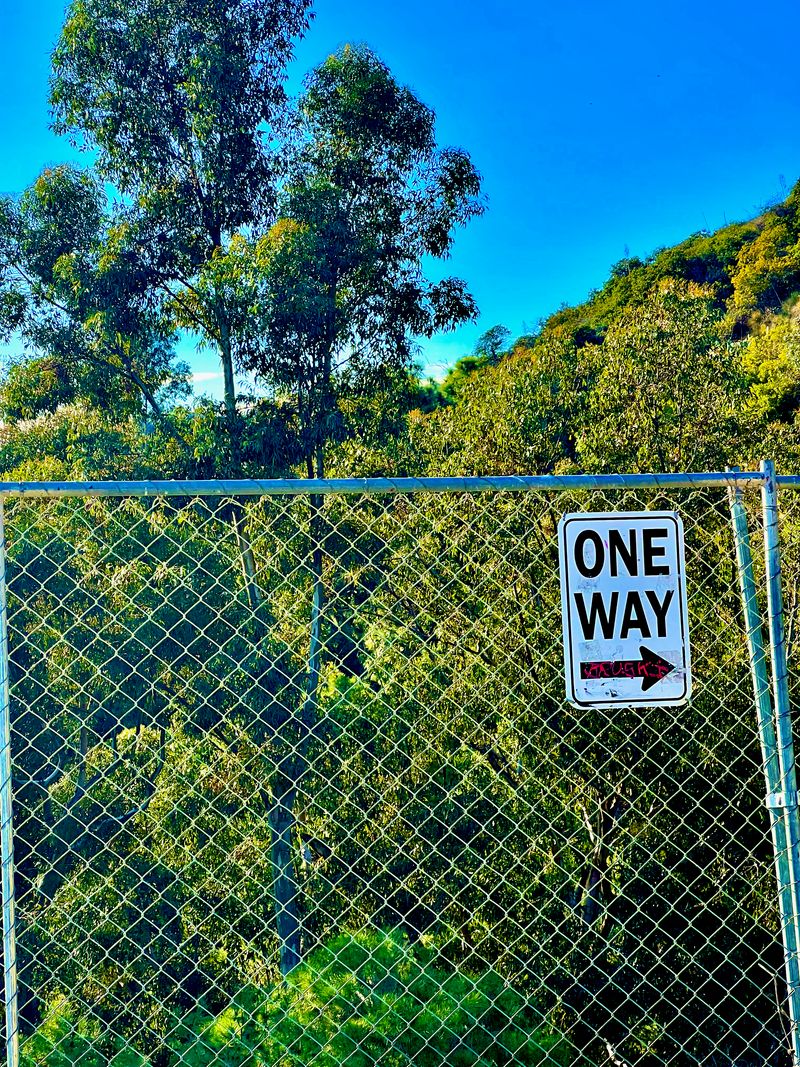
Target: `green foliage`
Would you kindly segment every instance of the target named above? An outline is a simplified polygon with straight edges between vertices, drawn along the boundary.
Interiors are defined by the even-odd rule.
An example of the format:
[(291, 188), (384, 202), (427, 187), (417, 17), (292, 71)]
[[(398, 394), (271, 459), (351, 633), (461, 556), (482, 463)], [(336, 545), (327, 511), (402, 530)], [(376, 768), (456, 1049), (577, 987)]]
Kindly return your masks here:
[(646, 258), (628, 257), (612, 267), (608, 281), (579, 306), (562, 308), (543, 323), (543, 331), (571, 339), (580, 344), (601, 342), (607, 329), (624, 313), (643, 303), (654, 288), (664, 281), (671, 280), (706, 287), (717, 308), (727, 313), (726, 329), (747, 332), (750, 316), (769, 309), (778, 309), (785, 299), (800, 288), (799, 254), (798, 195), (795, 189), (785, 201), (751, 221), (729, 225), (713, 233), (700, 232), (672, 247), (658, 250)]
[(170, 427), (160, 408), (186, 396), (188, 368), (173, 361), (174, 332), (159, 309), (138, 300), (131, 278), (110, 265), (107, 250), (116, 237), (114, 213), (107, 204), (99, 182), (95, 177), (64, 166), (46, 170), (17, 202), (6, 201), (0, 213), (0, 259), (6, 292), (15, 299), (0, 305), (0, 335), (21, 337), (30, 350), (41, 355), (13, 361), (3, 392), (6, 418), (30, 418), (73, 400), (82, 400), (125, 418), (149, 410)]
[[(245, 365), (271, 388), (291, 397), (297, 409), (304, 455), (317, 456), (326, 443), (358, 432), (358, 422), (347, 417), (353, 401), (381, 391), (386, 406), (413, 363), (415, 337), (452, 328), (475, 315), (475, 305), (462, 280), (451, 278), (432, 283), (425, 276), (425, 259), (447, 255), (456, 229), (481, 212), (480, 180), (466, 153), (436, 146), (433, 112), (393, 78), (387, 67), (367, 48), (347, 46), (312, 72), (298, 106), (302, 143), (291, 162), (289, 179), (279, 201), (280, 218), (258, 241), (237, 246), (234, 270), (249, 290)], [(394, 380), (395, 390), (382, 388), (389, 378)]]
[[(357, 934), (340, 934), (314, 953), (285, 982), (265, 992), (253, 987), (243, 989), (223, 1012), (213, 1017), (197, 1012), (181, 1021), (172, 1037), (170, 1064), (198, 1067), (268, 1064), (275, 1067), (368, 1067), (377, 1063), (424, 1062), (432, 1067), (504, 1067), (512, 1062), (524, 1067), (546, 1064), (569, 1067), (579, 1061), (569, 1044), (545, 1024), (540, 1012), (496, 973), (488, 970), (474, 976), (447, 965), (429, 939), (412, 945), (399, 934), (363, 931)], [(80, 1024), (63, 1008), (55, 1012), (24, 1045), (22, 1065), (28, 1067), (150, 1067), (150, 1061), (95, 1028)]]
[(602, 343), (575, 345), (547, 329), (533, 343), (518, 343), (496, 367), (480, 366), (476, 356), (460, 362), (442, 387), (455, 401), (412, 425), (411, 439), (429, 469), (448, 474), (538, 474), (586, 470), (611, 471), (717, 470), (729, 463), (752, 463), (769, 440), (780, 441), (780, 454), (786, 466), (795, 463), (796, 448), (789, 430), (800, 401), (793, 321), (781, 316), (766, 324), (745, 343), (727, 340), (723, 313), (707, 289), (688, 283), (665, 281), (640, 303), (629, 306), (608, 329)]
[(477, 341), (472, 355), (460, 358), (449, 372), (441, 386), (441, 397), (447, 402), (451, 403), (455, 401), (462, 388), (476, 372), (485, 368), (497, 365), (503, 357), (503, 349), (510, 336), (510, 332), (506, 327), (498, 325), (485, 332)]
[(505, 326), (497, 325), (484, 332), (478, 340), (475, 347), (475, 355), (485, 358), (489, 364), (496, 364), (501, 359), (512, 332)]
[(413, 378), (411, 384), (411, 394), (409, 404), (410, 410), (426, 414), (437, 409), (441, 405), (442, 399), (440, 385), (432, 376), (425, 380)]
[(48, 1017), (23, 1045), (20, 1057), (20, 1067), (152, 1067), (146, 1058), (127, 1047), (124, 1040), (106, 1032), (98, 1023), (88, 1023), (65, 1004), (55, 1005)]
[(442, 391), (456, 401), (412, 429), (412, 444), (423, 453), (428, 469), (443, 474), (505, 474), (554, 472), (575, 459), (577, 437), (584, 427), (591, 384), (596, 374), (594, 352), (545, 336), (531, 346), (518, 345), (497, 365), (461, 376), (459, 368), (468, 361), (462, 360), (444, 383)]
[(169, 227), (169, 240), (178, 242), (176, 252), (202, 262), (213, 249), (214, 232), (229, 233), (255, 220), (273, 183), (273, 163), (262, 135), (262, 124), (278, 124), (285, 100), (283, 86), (294, 39), (306, 30), (311, 0), (239, 0), (234, 4), (203, 0), (187, 4), (177, 0), (147, 0), (133, 5), (123, 0), (72, 0), (53, 58), (52, 101), (57, 129), (98, 150), (98, 172), (134, 200), (146, 199), (146, 209)]
[(800, 407), (800, 330), (795, 314), (769, 319), (744, 342), (742, 357), (743, 370), (752, 377), (751, 394), (754, 409), (767, 419), (790, 422)]
[(20, 358), (10, 363), (0, 389), (0, 416), (5, 421), (16, 421), (34, 418), (42, 412), (54, 412), (58, 407), (75, 399), (75, 390), (64, 365), (54, 358), (41, 357), (33, 359)]
[(464, 386), (472, 377), (478, 371), (489, 365), (487, 360), (481, 356), (474, 354), (460, 358), (448, 373), (441, 386), (441, 394), (445, 401), (454, 402)]
[(748, 447), (747, 426), (748, 385), (737, 351), (719, 341), (717, 331), (720, 315), (705, 292), (666, 283), (640, 306), (626, 311), (609, 330), (597, 357), (601, 368), (590, 397), (587, 423), (581, 434), (578, 451), (582, 463), (591, 469), (653, 471), (720, 469)]
[(429, 942), (410, 943), (396, 934), (364, 931), (357, 934), (341, 934), (317, 951), (287, 981), (264, 996), (255, 991), (243, 991), (229, 1011), (213, 1019), (191, 1021), (198, 1033), (192, 1044), (180, 1046), (181, 1062), (197, 1067), (225, 1062), (236, 1063), (264, 1062), (279, 1067), (369, 1067), (377, 1063), (425, 1063), (433, 1067), (492, 1067), (514, 1063), (527, 1067), (546, 1063), (566, 1066), (577, 1062), (568, 1044), (547, 1028), (540, 1013), (493, 971), (474, 976), (440, 964), (435, 947)]
[(752, 312), (779, 307), (786, 298), (800, 288), (800, 232), (797, 218), (793, 214), (773, 213), (767, 216), (757, 236), (740, 250), (732, 276), (733, 292), (729, 305), (731, 317), (740, 318)]
[[(132, 479), (184, 476), (186, 463), (185, 454), (172, 435), (164, 433), (158, 425), (144, 423), (133, 415), (122, 418), (89, 404), (85, 400), (61, 405), (53, 412), (45, 411), (49, 404), (38, 404), (35, 418), (9, 419), (0, 436), (0, 465), (6, 477), (16, 477), (23, 480), (56, 480), (111, 478)], [(11, 372), (9, 392), (0, 395), (11, 406), (20, 395), (16, 390), (17, 384), (27, 380), (27, 376)], [(20, 404), (44, 398), (44, 393), (27, 394)], [(199, 425), (192, 419), (191, 428), (199, 436)]]

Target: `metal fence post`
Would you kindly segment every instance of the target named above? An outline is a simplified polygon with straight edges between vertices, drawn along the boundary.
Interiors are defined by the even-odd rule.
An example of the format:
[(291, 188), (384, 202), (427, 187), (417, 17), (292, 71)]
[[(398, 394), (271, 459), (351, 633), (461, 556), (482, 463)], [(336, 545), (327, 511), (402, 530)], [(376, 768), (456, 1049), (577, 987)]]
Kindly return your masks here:
[(0, 857), (2, 866), (4, 993), (7, 1067), (17, 1067), (19, 1060), (19, 1040), (15, 921), (14, 868), (13, 843), (11, 735), (9, 687), (9, 665), (6, 570), (6, 547), (3, 502), (0, 498)]
[(788, 882), (791, 913), (782, 917), (794, 1065), (800, 1065), (800, 934), (800, 825), (788, 679), (779, 544), (777, 487), (773, 461), (764, 461), (760, 467), (765, 477), (762, 489), (767, 596), (775, 714), (775, 729), (777, 745), (778, 789), (767, 797), (767, 805), (780, 813), (784, 825), (785, 847), (776, 857), (780, 877)]
[[(738, 572), (762, 757), (773, 844), (781, 926), (783, 932), (794, 930), (794, 902), (786, 844), (787, 840), (783, 810), (770, 801), (781, 792), (781, 775), (761, 617), (758, 607), (746, 510), (742, 498), (739, 487), (729, 492)], [(789, 986), (789, 1009), (792, 1028), (794, 1062), (798, 1062), (797, 992), (800, 981), (797, 946), (784, 936), (784, 943), (787, 979)]]

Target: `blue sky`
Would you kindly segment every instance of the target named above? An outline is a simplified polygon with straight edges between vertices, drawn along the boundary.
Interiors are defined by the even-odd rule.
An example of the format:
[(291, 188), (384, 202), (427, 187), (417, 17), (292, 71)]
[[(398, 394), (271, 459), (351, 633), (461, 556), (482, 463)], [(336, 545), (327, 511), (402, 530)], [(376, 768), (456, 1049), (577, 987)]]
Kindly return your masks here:
[[(437, 112), (440, 141), (467, 148), (484, 176), (489, 212), (460, 235), (447, 270), (468, 279), (482, 311), (479, 323), (425, 344), (426, 367), (437, 374), (472, 348), (481, 331), (501, 322), (520, 335), (563, 303), (575, 303), (604, 281), (610, 266), (626, 253), (644, 255), (698, 230), (753, 216), (765, 203), (800, 178), (800, 78), (797, 73), (796, 44), (800, 10), (793, 2), (742, 3), (738, 0), (650, 4), (632, 0), (537, 2), (533, 0), (402, 0), (317, 0), (315, 25), (300, 46), (291, 85), (299, 89), (302, 74), (345, 41), (367, 42)], [(34, 5), (1, 0), (3, 33), (0, 42), (0, 192), (18, 192), (33, 180), (43, 165), (74, 157), (68, 145), (48, 131), (47, 86), (50, 53), (64, 15), (62, 0), (38, 0)], [(184, 350), (201, 378), (215, 374), (214, 360), (187, 345)], [(208, 377), (204, 385), (216, 392), (215, 379)]]

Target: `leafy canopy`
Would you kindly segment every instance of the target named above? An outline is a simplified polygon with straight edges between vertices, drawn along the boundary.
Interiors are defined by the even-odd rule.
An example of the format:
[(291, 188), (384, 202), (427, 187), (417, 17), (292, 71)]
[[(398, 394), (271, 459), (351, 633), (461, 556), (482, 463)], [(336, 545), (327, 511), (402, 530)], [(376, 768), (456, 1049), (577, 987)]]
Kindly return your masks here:
[(219, 246), (222, 235), (253, 221), (270, 196), (278, 161), (266, 134), (282, 121), (286, 102), (284, 81), (295, 38), (307, 28), (312, 0), (152, 0), (73, 0), (53, 58), (52, 100), (56, 131), (69, 133), (75, 142), (97, 150), (97, 171), (166, 225), (172, 225), (186, 255), (204, 257), (209, 240)]
[(300, 142), (279, 202), (279, 220), (258, 241), (237, 247), (234, 269), (248, 312), (244, 366), (276, 390), (290, 393), (296, 403), (309, 455), (342, 432), (342, 399), (368, 395), (394, 381), (396, 389), (413, 362), (415, 338), (451, 328), (476, 315), (475, 303), (462, 279), (448, 278), (432, 283), (425, 275), (425, 260), (447, 257), (457, 228), (481, 213), (480, 178), (468, 156), (460, 150), (436, 147), (433, 112), (395, 80), (388, 68), (368, 48), (347, 46), (312, 72), (299, 105)]

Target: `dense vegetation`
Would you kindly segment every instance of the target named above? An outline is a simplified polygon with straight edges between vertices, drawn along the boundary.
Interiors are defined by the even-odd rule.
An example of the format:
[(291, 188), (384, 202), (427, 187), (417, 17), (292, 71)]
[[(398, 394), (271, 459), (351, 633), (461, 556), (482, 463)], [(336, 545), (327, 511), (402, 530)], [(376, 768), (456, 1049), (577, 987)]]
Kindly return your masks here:
[[(195, 1012), (176, 1029), (171, 1043), (181, 1062), (196, 1067), (221, 1063), (316, 1063), (331, 1067), (343, 1063), (361, 1067), (388, 1060), (465, 1067), (494, 1067), (507, 1062), (510, 1054), (527, 1067), (573, 1062), (567, 1044), (541, 1028), (542, 1020), (499, 975), (490, 971), (473, 978), (435, 966), (436, 952), (421, 939), (413, 946), (397, 935), (362, 934), (337, 936), (291, 973), (286, 984), (265, 991), (257, 987), (243, 987), (230, 1006), (218, 1017)], [(28, 1044), (32, 1062), (86, 1067), (108, 1063), (108, 1043), (102, 1043), (98, 1029), (56, 1013)], [(117, 1067), (146, 1067), (145, 1058), (122, 1049), (110, 1061)], [(292, 1049), (292, 1060), (286, 1061), (287, 1049)]]
[[(714, 469), (734, 460), (746, 464), (771, 451), (786, 471), (796, 467), (796, 415), (800, 398), (800, 368), (797, 345), (800, 334), (800, 183), (784, 201), (750, 222), (695, 235), (679, 245), (653, 253), (647, 260), (627, 259), (614, 266), (607, 282), (582, 305), (562, 309), (543, 322), (537, 335), (520, 338), (503, 353), (496, 349), (499, 328), (489, 331), (474, 354), (460, 361), (442, 385), (438, 402), (456, 409), (432, 420), (464, 432), (494, 396), (509, 397), (497, 413), (502, 421), (506, 405), (514, 411), (513, 422), (494, 431), (486, 418), (466, 451), (490, 438), (497, 452), (475, 460), (481, 472), (491, 469), (512, 473), (555, 470), (619, 470)], [(549, 419), (533, 452), (534, 426), (519, 430), (519, 420)], [(623, 440), (597, 448), (596, 437), (610, 428)], [(510, 436), (522, 437), (506, 457), (502, 442)], [(633, 438), (644, 441), (638, 451)]]
[[(347, 499), (315, 495), (288, 499), (16, 501), (7, 504), (21, 1017), (25, 1065), (170, 1067), (174, 1064), (463, 1065), (702, 1062), (782, 1065), (781, 958), (724, 500), (708, 496), (686, 499), (698, 697), (678, 722), (671, 712), (580, 715), (561, 700), (556, 514), (599, 501), (526, 497)], [(441, 383), (421, 381), (414, 341), (476, 316), (464, 281), (428, 279), (425, 264), (446, 258), (457, 230), (484, 209), (479, 176), (465, 151), (438, 146), (433, 113), (364, 46), (344, 48), (309, 75), (299, 101), (282, 88), (294, 41), (309, 28), (309, 0), (73, 0), (54, 58), (52, 96), (57, 127), (95, 150), (91, 168), (50, 167), (21, 197), (0, 203), (0, 322), (16, 350), (0, 385), (2, 475), (25, 480), (491, 474), (716, 469), (773, 454), (785, 471), (797, 468), (800, 394), (800, 187), (759, 218), (614, 267), (607, 283), (580, 307), (563, 309), (517, 342), (495, 326)], [(188, 329), (220, 357), (224, 402), (194, 398), (174, 347)], [(796, 659), (798, 597), (790, 599), (790, 655)], [(787, 528), (787, 572), (794, 582), (798, 553)], [(604, 507), (675, 501), (604, 497)]]

